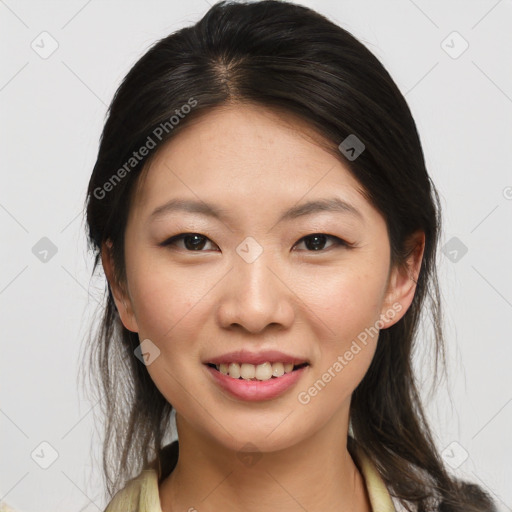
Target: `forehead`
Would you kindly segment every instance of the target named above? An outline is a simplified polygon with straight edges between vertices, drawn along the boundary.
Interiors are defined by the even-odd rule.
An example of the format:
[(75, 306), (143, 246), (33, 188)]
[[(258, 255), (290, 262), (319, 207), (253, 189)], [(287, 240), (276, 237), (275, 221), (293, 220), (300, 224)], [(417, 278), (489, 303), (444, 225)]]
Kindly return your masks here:
[(185, 196), (199, 200), (229, 203), (233, 205), (251, 205), (258, 211), (299, 202), (302, 197), (309, 200), (340, 192), (347, 201), (366, 202), (360, 185), (340, 158), (333, 154), (333, 144), (317, 132), (304, 120), (290, 113), (251, 104), (238, 104), (215, 108), (192, 120), (161, 148), (144, 170), (135, 195), (134, 207), (146, 213), (149, 209), (168, 201), (170, 197), (181, 197)]

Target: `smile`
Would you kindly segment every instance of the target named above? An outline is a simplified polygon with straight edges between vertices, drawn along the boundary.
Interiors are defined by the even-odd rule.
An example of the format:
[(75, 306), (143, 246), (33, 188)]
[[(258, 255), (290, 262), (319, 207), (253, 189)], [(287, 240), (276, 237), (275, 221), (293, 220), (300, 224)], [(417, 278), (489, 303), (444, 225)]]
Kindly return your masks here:
[(280, 362), (266, 362), (256, 365), (248, 363), (239, 363), (234, 362), (230, 363), (224, 363), (215, 365), (209, 362), (208, 366), (233, 379), (238, 379), (258, 381), (264, 381), (282, 377), (282, 376), (307, 365), (307, 363), (296, 365), (288, 362), (284, 363)]
[(246, 363), (241, 364), (235, 363), (227, 363), (216, 365), (209, 362), (203, 365), (213, 381), (220, 389), (236, 399), (247, 401), (261, 401), (274, 399), (280, 396), (292, 388), (309, 368), (309, 363), (298, 364), (286, 363), (286, 369), (284, 363), (272, 363), (268, 362), (257, 365)]

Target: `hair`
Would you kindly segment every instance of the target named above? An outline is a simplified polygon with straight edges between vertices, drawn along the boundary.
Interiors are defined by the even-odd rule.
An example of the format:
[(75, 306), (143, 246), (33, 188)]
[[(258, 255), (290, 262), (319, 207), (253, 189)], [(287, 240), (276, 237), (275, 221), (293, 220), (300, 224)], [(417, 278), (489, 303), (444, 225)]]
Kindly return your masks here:
[[(445, 368), (441, 302), (436, 266), (436, 251), (441, 227), (440, 198), (427, 172), (416, 125), (403, 95), (378, 59), (350, 33), (313, 10), (287, 1), (267, 0), (252, 3), (222, 1), (212, 6), (200, 21), (159, 40), (135, 63), (117, 90), (108, 111), (96, 161), (88, 187), (86, 205), (89, 249), (95, 254), (93, 273), (100, 263), (102, 244), (111, 241), (115, 283), (125, 284), (124, 236), (130, 206), (141, 174), (160, 147), (194, 119), (221, 105), (252, 104), (299, 116), (329, 143), (329, 150), (341, 160), (361, 185), (366, 197), (386, 219), (391, 253), (391, 264), (404, 267), (412, 249), (408, 241), (417, 229), (425, 233), (425, 247), (413, 301), (404, 316), (391, 327), (381, 330), (373, 361), (351, 397), (349, 449), (355, 442), (374, 463), (392, 495), (409, 511), (495, 511), (489, 495), (476, 485), (451, 477), (438, 453), (421, 402), (412, 362), (420, 322), (427, 310), (432, 323), (435, 373), (440, 361)], [(106, 279), (105, 304), (100, 323), (90, 335), (90, 364), (100, 391), (104, 417), (103, 472), (110, 497), (161, 452), (173, 409), (134, 354), (140, 342), (137, 334), (126, 329), (120, 320), (109, 283)], [(356, 159), (347, 159), (338, 146), (350, 135), (355, 135), (366, 148)], [(144, 157), (132, 155), (150, 140), (158, 146)]]

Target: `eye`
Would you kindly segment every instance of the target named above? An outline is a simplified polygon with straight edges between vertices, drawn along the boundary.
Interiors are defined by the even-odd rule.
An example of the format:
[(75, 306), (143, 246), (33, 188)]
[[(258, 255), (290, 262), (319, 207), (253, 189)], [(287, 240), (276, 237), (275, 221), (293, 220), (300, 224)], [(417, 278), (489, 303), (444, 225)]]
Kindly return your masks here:
[(334, 241), (334, 246), (345, 246), (349, 247), (349, 244), (343, 240), (333, 235), (329, 235), (321, 233), (316, 233), (305, 236), (298, 243), (305, 243), (305, 245), (308, 249), (312, 249), (307, 252), (313, 252), (320, 251), (324, 250), (323, 246), (325, 245), (327, 239), (330, 239)]
[[(182, 233), (166, 240), (159, 245), (164, 247), (169, 246), (177, 246), (179, 242), (183, 242), (183, 245), (179, 248), (183, 248), (188, 252), (203, 252), (205, 245), (209, 242), (218, 247), (205, 236), (197, 233)], [(297, 245), (304, 243), (307, 249), (307, 252), (315, 252), (325, 250), (325, 244), (328, 239), (332, 240), (334, 246), (343, 246), (350, 247), (349, 243), (333, 235), (329, 235), (321, 233), (315, 233), (306, 236), (300, 239)]]
[(170, 238), (160, 244), (162, 246), (176, 246), (178, 242), (184, 241), (184, 247), (183, 246), (180, 248), (185, 248), (188, 252), (206, 252), (201, 250), (205, 247), (205, 241), (209, 240), (207, 237), (197, 233), (183, 233), (178, 235), (177, 235)]

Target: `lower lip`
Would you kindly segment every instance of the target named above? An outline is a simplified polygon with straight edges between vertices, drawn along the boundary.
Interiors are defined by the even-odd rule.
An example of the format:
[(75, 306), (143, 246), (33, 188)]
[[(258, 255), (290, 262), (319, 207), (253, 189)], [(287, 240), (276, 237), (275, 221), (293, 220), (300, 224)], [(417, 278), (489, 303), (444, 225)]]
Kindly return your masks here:
[(265, 381), (256, 381), (232, 378), (205, 364), (206, 368), (212, 376), (217, 384), (236, 398), (247, 401), (260, 401), (269, 400), (278, 397), (293, 386), (301, 377), (308, 366), (300, 368), (277, 378), (272, 378)]

